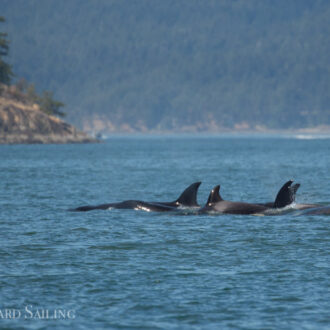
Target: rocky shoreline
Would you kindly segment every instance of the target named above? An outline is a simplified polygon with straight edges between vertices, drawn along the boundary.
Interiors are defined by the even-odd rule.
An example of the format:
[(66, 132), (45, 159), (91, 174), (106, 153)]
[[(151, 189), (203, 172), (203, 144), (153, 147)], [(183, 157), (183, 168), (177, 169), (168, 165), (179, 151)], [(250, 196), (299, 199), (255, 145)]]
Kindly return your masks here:
[(43, 144), (88, 143), (94, 143), (99, 141), (85, 133), (78, 130), (73, 126), (54, 116), (48, 115), (41, 111), (38, 105), (30, 102), (21, 94), (10, 90), (10, 87), (2, 87), (0, 98), (0, 144)]

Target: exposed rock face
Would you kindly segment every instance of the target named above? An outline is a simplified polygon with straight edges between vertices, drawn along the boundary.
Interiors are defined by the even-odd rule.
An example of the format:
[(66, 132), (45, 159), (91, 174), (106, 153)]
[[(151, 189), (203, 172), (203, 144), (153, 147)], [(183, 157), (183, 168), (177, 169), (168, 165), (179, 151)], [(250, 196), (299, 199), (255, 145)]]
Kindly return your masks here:
[(0, 144), (38, 143), (75, 143), (96, 142), (98, 141), (90, 137), (85, 133), (79, 131), (75, 128), (56, 117), (48, 115), (42, 112), (37, 104), (31, 104), (23, 94), (10, 92), (10, 88), (1, 85), (2, 89), (0, 96)]

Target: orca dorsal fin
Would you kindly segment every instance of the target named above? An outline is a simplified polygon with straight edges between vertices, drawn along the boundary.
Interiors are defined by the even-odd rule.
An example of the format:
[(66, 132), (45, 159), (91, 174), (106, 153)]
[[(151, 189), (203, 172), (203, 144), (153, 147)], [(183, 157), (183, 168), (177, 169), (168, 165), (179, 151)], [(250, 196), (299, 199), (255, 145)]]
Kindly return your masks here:
[(289, 180), (282, 186), (277, 195), (274, 204), (274, 208), (281, 208), (286, 206), (289, 205), (295, 201), (295, 196), (297, 191), (300, 186), (300, 184), (299, 183), (292, 186), (293, 180)]
[(219, 202), (223, 200), (221, 196), (220, 195), (220, 185), (217, 185), (212, 189), (210, 193), (206, 205)]
[(176, 204), (180, 204), (184, 206), (199, 206), (197, 202), (197, 195), (198, 189), (201, 184), (201, 182), (195, 182), (185, 189), (180, 196), (175, 202)]
[(295, 201), (296, 193), (300, 186), (300, 184), (298, 183), (290, 187), (290, 189), (292, 193), (292, 202), (293, 202)]

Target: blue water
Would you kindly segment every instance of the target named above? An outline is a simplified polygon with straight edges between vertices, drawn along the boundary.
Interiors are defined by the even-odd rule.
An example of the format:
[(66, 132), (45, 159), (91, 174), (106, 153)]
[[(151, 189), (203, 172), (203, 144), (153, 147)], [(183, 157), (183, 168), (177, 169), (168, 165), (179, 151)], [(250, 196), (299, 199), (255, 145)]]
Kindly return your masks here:
[[(55, 329), (292, 329), (330, 329), (330, 216), (291, 214), (265, 217), (236, 215), (206, 215), (157, 213), (129, 210), (101, 210), (80, 213), (68, 212), (66, 209), (86, 204), (98, 204), (133, 199), (168, 201), (175, 200), (184, 188), (195, 181), (203, 181), (197, 198), (203, 206), (212, 187), (220, 183), (223, 199), (253, 202), (272, 202), (281, 185), (290, 178), (302, 184), (297, 194), (297, 202), (330, 204), (330, 139), (305, 140), (277, 137), (150, 137), (116, 137), (102, 144), (84, 145), (58, 145), (0, 146), (0, 328)], [(14, 313), (5, 315), (6, 309)]]

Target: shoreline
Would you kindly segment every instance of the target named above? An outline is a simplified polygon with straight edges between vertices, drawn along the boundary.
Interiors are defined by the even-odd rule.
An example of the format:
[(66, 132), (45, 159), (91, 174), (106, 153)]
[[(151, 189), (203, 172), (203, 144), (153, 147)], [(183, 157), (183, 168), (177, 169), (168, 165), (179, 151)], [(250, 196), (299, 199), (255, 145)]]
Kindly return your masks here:
[(330, 138), (330, 127), (324, 128), (315, 127), (317, 128), (284, 129), (251, 130), (233, 130), (227, 129), (216, 131), (189, 131), (167, 130), (133, 131), (128, 132), (124, 131), (108, 132), (106, 131), (95, 134), (95, 132), (85, 132), (93, 137), (97, 136), (102, 140), (112, 137), (172, 137), (230, 137), (239, 137), (243, 136), (252, 137), (294, 137), (309, 138), (307, 137), (316, 138), (314, 137), (323, 138)]

